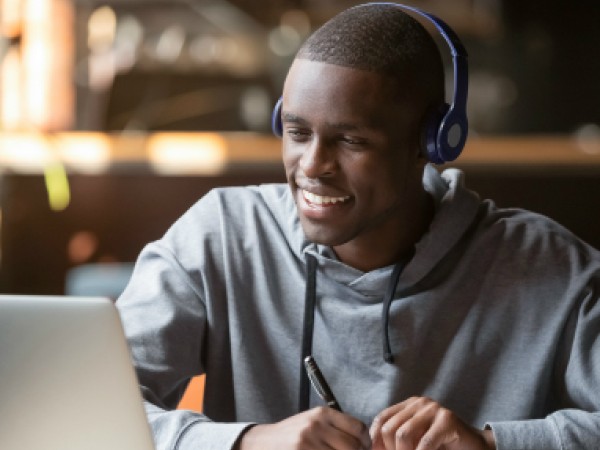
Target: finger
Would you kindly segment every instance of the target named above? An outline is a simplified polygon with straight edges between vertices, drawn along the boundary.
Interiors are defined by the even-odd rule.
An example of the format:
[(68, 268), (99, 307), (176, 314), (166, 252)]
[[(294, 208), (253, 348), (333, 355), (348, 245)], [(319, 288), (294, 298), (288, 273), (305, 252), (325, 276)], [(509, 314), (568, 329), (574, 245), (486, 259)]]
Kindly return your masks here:
[(359, 439), (351, 435), (336, 428), (332, 427), (327, 431), (329, 432), (321, 434), (321, 442), (323, 447), (338, 450), (355, 450), (360, 449), (367, 450), (371, 448), (370, 440), (365, 444)]
[(436, 415), (435, 419), (427, 431), (422, 436), (415, 450), (437, 450), (448, 446), (459, 439), (459, 434), (451, 412), (447, 410), (440, 410)]
[[(342, 434), (348, 435), (333, 426), (327, 410), (331, 408), (317, 408), (300, 414), (299, 417), (304, 415), (308, 421), (302, 428), (292, 444), (291, 448), (295, 448), (303, 450), (345, 450), (349, 448), (342, 438), (338, 436)], [(355, 444), (353, 450), (359, 448)], [(339, 445), (346, 445), (341, 447)]]
[(382, 425), (380, 434), (385, 446), (386, 450), (404, 450), (404, 446), (405, 440), (401, 439), (397, 441), (397, 436), (399, 429), (405, 425), (412, 419), (413, 413), (412, 411), (404, 409), (399, 412)]
[(391, 406), (385, 409), (376, 416), (373, 421), (370, 429), (370, 433), (372, 437), (380, 430), (382, 425), (401, 410), (410, 409), (416, 409), (433, 402), (429, 398), (423, 397), (410, 397), (409, 399)]
[(383, 410), (374, 418), (369, 431), (371, 439), (375, 439), (380, 434), (381, 428), (390, 418), (396, 414), (405, 407), (405, 401), (394, 405)]
[[(423, 428), (428, 426), (432, 421), (431, 417), (425, 425), (425, 419), (418, 417), (419, 411), (411, 407), (402, 410), (388, 420), (381, 428), (381, 435), (386, 449), (391, 450), (403, 450), (408, 449), (412, 450), (420, 437), (424, 432)], [(418, 430), (422, 430), (418, 436), (417, 437)]]
[(371, 450), (385, 450), (385, 447), (381, 437), (379, 437), (372, 440), (372, 445)]
[(424, 409), (419, 410), (411, 417), (394, 430), (393, 437), (395, 446), (394, 450), (413, 450), (417, 445), (421, 439), (431, 426), (435, 418), (435, 413), (431, 406), (425, 406)]
[(349, 445), (352, 447), (340, 447), (343, 448), (350, 448), (355, 449), (360, 448), (369, 449), (371, 446), (371, 440), (366, 425), (359, 420), (355, 418), (328, 407), (315, 408), (315, 413), (338, 432), (329, 434), (334, 441), (327, 440), (328, 444), (333, 446), (338, 445)]
[[(380, 423), (379, 433), (386, 449), (387, 450), (399, 449), (401, 450), (405, 447), (409, 434), (406, 433), (411, 430), (408, 425), (404, 425), (422, 410), (428, 410), (427, 407), (431, 404), (430, 400), (423, 398), (412, 398), (400, 404), (400, 408), (394, 408), (398, 411), (392, 416), (387, 418), (387, 421)], [(372, 439), (375, 439), (379, 436), (376, 434)], [(402, 430), (399, 429), (404, 426), (406, 427)], [(385, 419), (382, 415), (380, 420)], [(413, 449), (410, 446), (406, 448)]]

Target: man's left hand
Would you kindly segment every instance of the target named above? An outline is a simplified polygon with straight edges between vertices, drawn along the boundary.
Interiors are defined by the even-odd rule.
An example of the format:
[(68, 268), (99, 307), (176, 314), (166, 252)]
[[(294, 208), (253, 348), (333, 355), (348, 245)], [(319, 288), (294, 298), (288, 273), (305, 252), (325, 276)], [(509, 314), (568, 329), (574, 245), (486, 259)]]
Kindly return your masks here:
[(457, 415), (430, 399), (422, 397), (414, 397), (392, 406), (381, 412), (374, 420), (370, 429), (370, 435), (373, 443), (372, 450), (495, 450), (496, 446), (491, 430), (478, 430), (463, 422)]

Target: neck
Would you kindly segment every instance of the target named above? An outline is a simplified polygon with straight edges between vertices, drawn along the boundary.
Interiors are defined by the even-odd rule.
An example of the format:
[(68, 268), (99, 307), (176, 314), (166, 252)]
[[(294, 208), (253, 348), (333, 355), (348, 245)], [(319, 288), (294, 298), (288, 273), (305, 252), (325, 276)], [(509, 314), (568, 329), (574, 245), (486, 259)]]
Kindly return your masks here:
[(365, 233), (365, 235), (333, 248), (338, 258), (344, 263), (361, 271), (366, 272), (390, 265), (408, 258), (412, 255), (415, 245), (422, 237), (428, 229), (434, 214), (433, 198), (427, 193), (423, 191), (423, 196), (420, 200), (415, 214), (411, 216), (408, 223), (405, 218), (392, 218), (383, 225), (383, 229), (379, 227), (371, 233)]

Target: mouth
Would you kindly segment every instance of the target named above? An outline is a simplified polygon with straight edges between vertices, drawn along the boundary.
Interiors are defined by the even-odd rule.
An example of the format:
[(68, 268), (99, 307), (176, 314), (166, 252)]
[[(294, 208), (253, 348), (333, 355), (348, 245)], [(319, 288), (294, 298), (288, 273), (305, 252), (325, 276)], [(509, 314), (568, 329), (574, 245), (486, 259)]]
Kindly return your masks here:
[(336, 197), (328, 196), (323, 196), (315, 194), (306, 190), (302, 189), (301, 191), (304, 199), (308, 205), (316, 205), (322, 207), (332, 206), (336, 204), (341, 204), (346, 202), (350, 200), (351, 196), (340, 196)]

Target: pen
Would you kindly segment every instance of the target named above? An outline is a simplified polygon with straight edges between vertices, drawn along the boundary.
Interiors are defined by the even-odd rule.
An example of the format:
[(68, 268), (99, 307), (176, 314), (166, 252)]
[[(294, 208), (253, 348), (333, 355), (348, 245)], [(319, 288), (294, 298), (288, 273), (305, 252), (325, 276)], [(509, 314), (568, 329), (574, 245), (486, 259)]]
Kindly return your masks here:
[(312, 385), (318, 394), (328, 406), (341, 412), (341, 408), (338, 403), (329, 386), (322, 374), (313, 357), (309, 355), (304, 359), (304, 364), (308, 377)]

